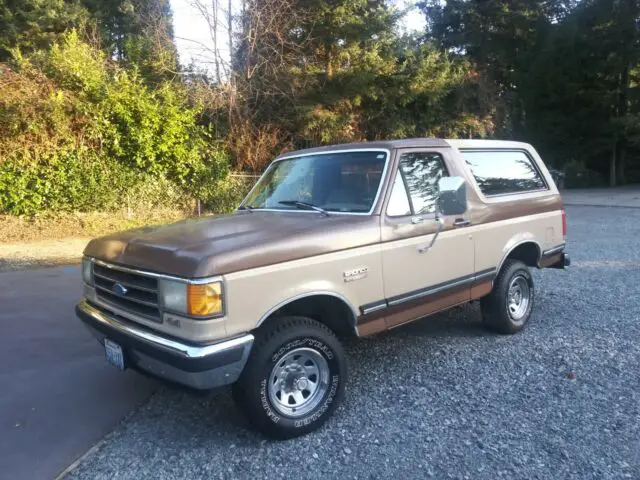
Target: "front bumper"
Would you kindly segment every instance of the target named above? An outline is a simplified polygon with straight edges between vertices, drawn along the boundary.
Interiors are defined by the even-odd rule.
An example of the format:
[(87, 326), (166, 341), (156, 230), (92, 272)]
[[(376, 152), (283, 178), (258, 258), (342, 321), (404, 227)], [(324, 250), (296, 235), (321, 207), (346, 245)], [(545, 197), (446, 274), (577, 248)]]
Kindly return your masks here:
[(103, 345), (105, 337), (122, 346), (126, 364), (160, 378), (200, 390), (210, 389), (235, 382), (243, 370), (252, 347), (254, 336), (249, 334), (208, 345), (195, 345), (164, 337), (148, 330), (134, 325), (118, 316), (106, 312), (83, 300), (76, 307), (76, 314)]

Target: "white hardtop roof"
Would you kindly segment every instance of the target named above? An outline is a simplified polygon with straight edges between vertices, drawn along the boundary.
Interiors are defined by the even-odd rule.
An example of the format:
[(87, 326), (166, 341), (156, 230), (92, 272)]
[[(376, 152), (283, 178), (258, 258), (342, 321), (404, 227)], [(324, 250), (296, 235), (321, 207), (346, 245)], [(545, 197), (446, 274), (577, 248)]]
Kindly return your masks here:
[(488, 140), (466, 139), (446, 139), (445, 141), (451, 146), (460, 149), (473, 149), (477, 148), (492, 149), (508, 148), (517, 149), (532, 149), (531, 145), (523, 142), (500, 140)]

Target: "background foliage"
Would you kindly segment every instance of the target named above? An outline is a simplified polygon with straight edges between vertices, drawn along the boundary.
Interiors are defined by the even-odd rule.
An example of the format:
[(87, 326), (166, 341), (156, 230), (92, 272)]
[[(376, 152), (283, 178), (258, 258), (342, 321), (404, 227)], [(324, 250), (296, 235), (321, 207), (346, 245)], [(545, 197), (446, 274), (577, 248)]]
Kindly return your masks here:
[(27, 58), (16, 55), (13, 65), (4, 67), (0, 91), (0, 128), (4, 133), (0, 149), (2, 156), (0, 167), (0, 209), (13, 214), (31, 214), (44, 210), (111, 210), (125, 203), (145, 203), (158, 206), (184, 207), (189, 198), (207, 199), (211, 194), (211, 185), (226, 174), (229, 165), (223, 150), (214, 148), (206, 128), (198, 123), (202, 109), (188, 104), (187, 90), (179, 84), (163, 82), (152, 88), (144, 82), (136, 68), (125, 70), (117, 63), (107, 61), (105, 54), (80, 40), (75, 30), (62, 35), (49, 50), (35, 52)]
[[(244, 0), (240, 11), (232, 15), (214, 0), (217, 13), (211, 26), (216, 64), (215, 76), (178, 65), (169, 0), (0, 0), (0, 212), (29, 216), (44, 211), (114, 211), (126, 207), (193, 209), (196, 198), (212, 211), (231, 211), (252, 183), (246, 177), (228, 176), (230, 170), (258, 174), (280, 151), (329, 143), (420, 136), (517, 139), (534, 143), (548, 163), (567, 172), (566, 186), (586, 186), (640, 181), (640, 4), (635, 0), (425, 0), (417, 5), (427, 20), (425, 32), (402, 33), (402, 13), (387, 0)], [(216, 44), (219, 23), (226, 21), (232, 52), (223, 59)]]

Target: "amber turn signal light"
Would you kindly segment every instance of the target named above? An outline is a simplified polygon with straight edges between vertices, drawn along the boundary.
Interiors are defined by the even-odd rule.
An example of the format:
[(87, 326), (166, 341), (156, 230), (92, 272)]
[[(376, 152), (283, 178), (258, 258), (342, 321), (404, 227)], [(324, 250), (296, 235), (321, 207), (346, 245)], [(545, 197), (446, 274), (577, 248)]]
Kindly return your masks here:
[(189, 284), (187, 287), (187, 311), (188, 315), (199, 316), (211, 316), (223, 313), (223, 301), (222, 286), (220, 282), (206, 284)]

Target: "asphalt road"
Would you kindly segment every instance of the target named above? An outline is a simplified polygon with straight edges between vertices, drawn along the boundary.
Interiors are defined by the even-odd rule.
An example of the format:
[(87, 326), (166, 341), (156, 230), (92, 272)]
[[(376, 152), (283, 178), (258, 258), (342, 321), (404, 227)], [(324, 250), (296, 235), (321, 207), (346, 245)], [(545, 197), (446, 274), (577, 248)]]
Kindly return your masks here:
[[(567, 271), (535, 271), (537, 305), (529, 326), (517, 336), (497, 336), (482, 329), (477, 305), (460, 308), (372, 338), (348, 343), (351, 376), (345, 402), (323, 429), (300, 439), (283, 442), (267, 441), (250, 429), (225, 390), (209, 397), (195, 396), (164, 387), (116, 429), (68, 475), (70, 479), (211, 478), (249, 479), (266, 478), (466, 478), (477, 479), (640, 478), (640, 244), (640, 209), (569, 206), (569, 247), (574, 265)], [(74, 365), (88, 363), (82, 383), (89, 382), (83, 393), (108, 384), (94, 400), (102, 406), (113, 404), (118, 384), (126, 392), (146, 381), (133, 373), (123, 376), (105, 365), (90, 340), (81, 347), (68, 340), (67, 347), (77, 349)], [(39, 306), (44, 297), (28, 294), (50, 289), (64, 297), (65, 288), (54, 280), (36, 286), (37, 272), (25, 272), (11, 313), (2, 312), (0, 328), (15, 319), (26, 303), (39, 308), (39, 328), (54, 316), (53, 308)], [(28, 444), (12, 445), (12, 455), (38, 462), (38, 457), (80, 428), (95, 428), (102, 410), (96, 405), (71, 426), (59, 421), (60, 435), (33, 442), (43, 447), (37, 452), (25, 448)], [(20, 354), (32, 355), (18, 340), (8, 341), (3, 329), (0, 335), (2, 393)], [(65, 411), (58, 399), (51, 399), (50, 391), (59, 388), (54, 376), (40, 375), (30, 395), (53, 416)], [(22, 433), (18, 427), (5, 428), (6, 399), (1, 401), (2, 441)], [(29, 403), (19, 391), (11, 408), (29, 420)], [(59, 359), (61, 346), (39, 363), (64, 372)], [(71, 306), (74, 293), (56, 307), (58, 317)], [(61, 339), (56, 336), (36, 342), (49, 348)], [(4, 445), (0, 442), (0, 463), (5, 460)], [(81, 336), (74, 326), (70, 334)]]
[(105, 363), (100, 346), (74, 316), (74, 306), (81, 294), (80, 272), (77, 267), (53, 268), (0, 274), (0, 479), (51, 479), (89, 449), (120, 422), (130, 412), (147, 399), (156, 387), (156, 383), (129, 372), (123, 374)]

